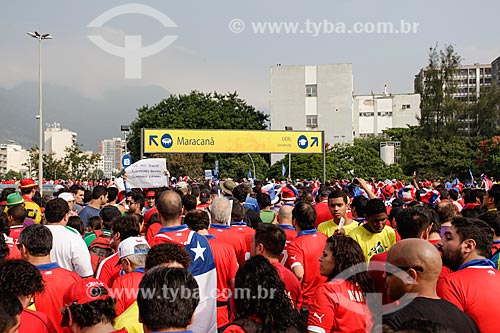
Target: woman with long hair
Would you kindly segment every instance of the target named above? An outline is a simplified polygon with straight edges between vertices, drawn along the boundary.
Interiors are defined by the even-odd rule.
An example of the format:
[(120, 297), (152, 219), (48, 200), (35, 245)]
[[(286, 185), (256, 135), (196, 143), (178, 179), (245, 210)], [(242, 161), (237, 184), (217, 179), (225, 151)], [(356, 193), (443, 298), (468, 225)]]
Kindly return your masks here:
[(327, 239), (323, 252), (320, 258), (320, 274), (327, 277), (327, 282), (317, 288), (313, 297), (309, 304), (310, 308), (308, 322), (308, 331), (317, 333), (334, 332), (370, 332), (372, 325), (372, 315), (366, 301), (366, 294), (375, 292), (372, 280), (367, 271), (367, 264), (362, 250), (356, 241), (346, 235), (334, 235)]
[(266, 258), (260, 255), (256, 255), (244, 263), (239, 269), (236, 275), (235, 281), (234, 304), (236, 320), (231, 323), (224, 331), (226, 333), (241, 333), (248, 332), (267, 333), (284, 332), (289, 333), (306, 332), (304, 325), (301, 321), (300, 316), (286, 292), (284, 285), (275, 269)]

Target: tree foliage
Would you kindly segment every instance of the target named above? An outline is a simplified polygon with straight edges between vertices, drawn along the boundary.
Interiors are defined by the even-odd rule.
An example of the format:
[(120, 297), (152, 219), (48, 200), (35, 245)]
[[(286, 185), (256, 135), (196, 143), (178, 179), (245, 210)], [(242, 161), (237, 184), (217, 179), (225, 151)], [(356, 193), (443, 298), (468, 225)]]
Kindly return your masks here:
[[(44, 153), (42, 154), (43, 177), (46, 179), (68, 179), (68, 172), (67, 165), (61, 160), (55, 159), (55, 153), (48, 154)], [(32, 177), (38, 178), (38, 166), (39, 154), (38, 147), (33, 147), (29, 149), (29, 154), (31, 162)]]
[[(137, 117), (130, 126), (132, 132), (129, 141), (129, 147), (134, 160), (140, 159), (140, 138), (141, 128), (199, 129), (231, 129), (264, 130), (269, 117), (239, 98), (237, 92), (224, 94), (193, 91), (187, 95), (172, 95), (152, 107), (146, 106), (139, 108)], [(244, 178), (248, 171), (247, 163), (251, 163), (247, 155), (226, 154), (222, 155), (208, 154), (197, 155), (193, 154), (173, 154), (167, 156), (168, 167), (173, 176), (186, 175), (193, 177), (203, 175), (203, 169), (213, 169), (215, 160), (220, 159), (222, 175), (235, 177), (240, 174)], [(258, 172), (262, 175), (267, 174), (268, 163), (261, 163), (266, 159), (261, 155), (252, 155), (256, 164), (260, 163)]]
[(92, 153), (87, 153), (82, 150), (83, 145), (79, 144), (75, 142), (73, 145), (65, 149), (66, 154), (62, 161), (67, 168), (67, 173), (69, 178), (75, 179), (92, 178), (92, 173), (96, 168), (96, 164), (101, 157), (100, 154)]
[(1, 179), (8, 180), (21, 179), (22, 177), (21, 173), (15, 171), (11, 169), (6, 172), (6, 173), (1, 176)]

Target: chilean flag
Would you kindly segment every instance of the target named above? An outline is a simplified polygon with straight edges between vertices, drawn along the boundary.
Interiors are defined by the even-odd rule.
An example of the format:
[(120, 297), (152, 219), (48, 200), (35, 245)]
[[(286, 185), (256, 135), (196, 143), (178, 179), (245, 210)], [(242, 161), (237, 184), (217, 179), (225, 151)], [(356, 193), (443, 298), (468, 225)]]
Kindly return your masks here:
[(491, 179), (490, 181), (486, 174), (482, 174), (481, 177), (483, 184), (485, 190), (488, 191), (492, 186), (493, 185)]
[(436, 190), (429, 190), (423, 195), (421, 195), (421, 198), (422, 202), (426, 203), (432, 206), (433, 208), (438, 202), (439, 204), (439, 199), (440, 195), (438, 191)]

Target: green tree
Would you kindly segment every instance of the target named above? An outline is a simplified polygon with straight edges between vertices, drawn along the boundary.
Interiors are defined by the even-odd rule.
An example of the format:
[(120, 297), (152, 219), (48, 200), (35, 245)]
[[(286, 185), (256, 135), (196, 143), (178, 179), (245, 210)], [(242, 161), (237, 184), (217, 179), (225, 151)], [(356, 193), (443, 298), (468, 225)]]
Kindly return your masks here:
[[(43, 167), (43, 175), (45, 179), (49, 179), (53, 180), (58, 179), (68, 179), (68, 172), (67, 165), (61, 160), (55, 159), (55, 153), (47, 154), (43, 153), (42, 159)], [(38, 147), (32, 147), (29, 151), (30, 161), (31, 159), (32, 176), (38, 179), (38, 164), (39, 156)]]
[(20, 172), (17, 172), (11, 169), (4, 174), (3, 174), (1, 178), (5, 180), (8, 180), (21, 179), (22, 177)]
[(73, 145), (65, 149), (66, 153), (65, 157), (63, 159), (64, 164), (68, 167), (68, 177), (74, 179), (78, 179), (89, 178), (92, 176), (92, 172), (89, 170), (93, 170), (97, 162), (101, 158), (100, 154), (92, 153), (87, 153), (82, 150), (83, 145), (79, 144), (75, 142)]
[[(152, 107), (146, 106), (139, 108), (137, 117), (130, 125), (131, 133), (128, 143), (134, 160), (140, 159), (140, 138), (141, 128), (199, 129), (233, 129), (264, 130), (269, 117), (239, 98), (237, 92), (224, 94), (215, 93), (205, 93), (193, 91), (187, 95), (172, 95)], [(241, 155), (229, 154), (220, 155), (212, 154), (203, 154), (201, 160), (193, 154), (176, 154), (167, 156), (168, 167), (173, 176), (186, 175), (193, 177), (203, 174), (203, 169), (213, 169), (214, 161), (218, 158), (221, 163), (221, 170), (229, 176), (241, 174), (245, 168), (244, 177), (249, 169), (244, 164), (245, 157)], [(267, 173), (268, 164), (262, 167), (261, 175)], [(265, 160), (265, 156), (261, 155), (259, 160)], [(251, 155), (256, 160), (256, 155)]]
[(461, 57), (455, 52), (452, 45), (445, 45), (444, 49), (438, 52), (437, 45), (433, 48), (430, 48), (429, 52), (428, 65), (424, 72), (424, 80), (423, 85), (418, 85), (417, 90), (421, 95), (421, 111), (420, 124), (424, 131), (425, 136), (429, 139), (434, 137), (454, 135), (456, 130), (459, 125), (458, 119), (462, 110), (463, 104), (453, 99), (452, 94), (457, 91), (456, 81), (453, 79), (457, 72), (458, 66), (460, 66)]
[(470, 121), (470, 126), (468, 129), (468, 135), (478, 136), (484, 138), (490, 137), (499, 134), (500, 118), (500, 88), (495, 86), (490, 88), (483, 88), (478, 100), (467, 106), (467, 114), (470, 116), (466, 120)]

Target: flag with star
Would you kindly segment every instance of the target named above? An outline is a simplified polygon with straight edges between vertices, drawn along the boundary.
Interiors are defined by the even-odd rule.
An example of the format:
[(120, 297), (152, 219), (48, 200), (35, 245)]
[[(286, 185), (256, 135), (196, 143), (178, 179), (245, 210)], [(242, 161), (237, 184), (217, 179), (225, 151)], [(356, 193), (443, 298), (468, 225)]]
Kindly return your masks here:
[(189, 328), (195, 333), (217, 332), (216, 317), (216, 295), (213, 291), (217, 289), (217, 279), (215, 262), (208, 242), (206, 238), (188, 228), (186, 224), (177, 226), (163, 227), (150, 243), (151, 246), (165, 242), (173, 242), (184, 246), (184, 248), (189, 255), (191, 260), (190, 266), (188, 270), (192, 273), (198, 284), (199, 288), (200, 302), (194, 314), (194, 322)]

